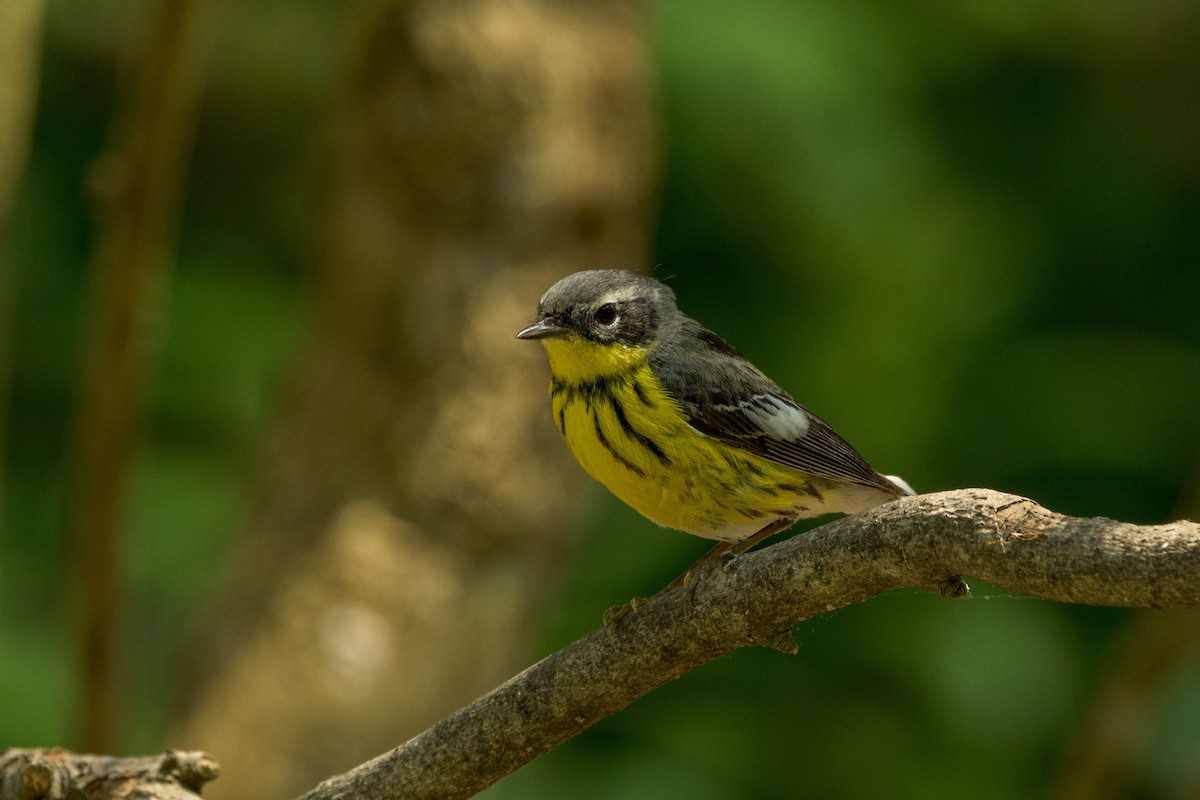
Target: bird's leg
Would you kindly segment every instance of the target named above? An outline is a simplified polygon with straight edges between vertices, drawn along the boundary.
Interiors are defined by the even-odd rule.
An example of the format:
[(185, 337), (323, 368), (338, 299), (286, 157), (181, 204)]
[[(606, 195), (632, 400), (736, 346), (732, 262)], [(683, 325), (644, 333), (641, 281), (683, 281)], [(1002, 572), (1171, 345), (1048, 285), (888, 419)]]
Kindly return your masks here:
[(704, 574), (701, 569), (705, 563), (715, 556), (728, 553), (730, 555), (745, 553), (763, 541), (787, 528), (796, 521), (796, 517), (780, 517), (749, 536), (739, 541), (727, 543), (726, 549), (718, 553), (718, 548), (714, 548), (695, 564), (675, 582), (687, 587), (686, 601), (691, 602)]
[(615, 628), (624, 617), (655, 597), (680, 587), (689, 587), (687, 598), (690, 601), (699, 582), (694, 580), (711, 561), (725, 555), (744, 553), (771, 536), (785, 529), (795, 522), (797, 518), (789, 516), (777, 519), (744, 539), (737, 541), (720, 541), (702, 556), (683, 573), (650, 598), (632, 598), (630, 602), (623, 605), (609, 608), (603, 616), (603, 623), (610, 628)]
[(748, 537), (732, 544), (731, 551), (737, 555), (748, 551), (769, 537), (786, 529), (796, 522), (797, 517), (793, 516), (779, 518)]
[(738, 543), (730, 541), (720, 541), (696, 561), (685, 571), (661, 590), (660, 594), (680, 587), (689, 585), (695, 575), (699, 574), (702, 569), (713, 560), (732, 552)]

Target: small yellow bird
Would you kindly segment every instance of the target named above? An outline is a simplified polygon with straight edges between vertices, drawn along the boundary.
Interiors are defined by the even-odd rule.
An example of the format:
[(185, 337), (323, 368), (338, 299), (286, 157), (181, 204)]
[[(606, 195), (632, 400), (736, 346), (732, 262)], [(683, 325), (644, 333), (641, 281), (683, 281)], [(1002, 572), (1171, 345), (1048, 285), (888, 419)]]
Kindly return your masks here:
[[(572, 274), (553, 285), (539, 301), (537, 321), (517, 334), (519, 339), (542, 340), (553, 373), (550, 388), (554, 420), (567, 445), (584, 469), (632, 508), (659, 525), (719, 541), (717, 545), (665, 590), (684, 584), (700, 565), (725, 552), (741, 553), (800, 519), (835, 512), (853, 514), (915, 492), (902, 479), (879, 474), (827, 424), (804, 408), (726, 342), (678, 310), (673, 290), (653, 279), (624, 270), (590, 270)], [(626, 606), (609, 610), (605, 621), (613, 625), (643, 601), (636, 599)]]

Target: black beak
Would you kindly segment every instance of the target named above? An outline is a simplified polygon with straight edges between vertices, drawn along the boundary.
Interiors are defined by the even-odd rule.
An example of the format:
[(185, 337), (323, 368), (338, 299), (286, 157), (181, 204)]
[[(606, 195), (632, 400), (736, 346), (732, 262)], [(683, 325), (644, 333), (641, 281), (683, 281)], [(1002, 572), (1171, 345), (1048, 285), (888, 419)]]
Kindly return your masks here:
[(544, 318), (527, 327), (516, 334), (516, 338), (520, 339), (531, 340), (550, 338), (560, 338), (565, 336), (570, 333), (570, 329), (555, 324), (547, 319)]

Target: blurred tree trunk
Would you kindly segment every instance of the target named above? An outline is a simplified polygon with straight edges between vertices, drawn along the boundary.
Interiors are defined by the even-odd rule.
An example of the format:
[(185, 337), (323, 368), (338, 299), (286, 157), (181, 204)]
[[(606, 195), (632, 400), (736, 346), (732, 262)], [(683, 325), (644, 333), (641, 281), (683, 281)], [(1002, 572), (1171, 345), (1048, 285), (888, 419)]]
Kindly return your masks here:
[(6, 230), (20, 178), (23, 172), (32, 134), (35, 100), (37, 92), (43, 8), (42, 0), (0, 0), (0, 231)]
[[(0, 454), (4, 451), (11, 366), (11, 345), (13, 326), (14, 269), (8, 239), (13, 205), (25, 166), (32, 136), (41, 42), (43, 7), (41, 0), (0, 0)], [(5, 482), (0, 479), (0, 490)]]
[(122, 610), (120, 556), (128, 478), (144, 411), (143, 391), (157, 359), (163, 303), (174, 255), (184, 183), (200, 94), (203, 54), (204, 0), (168, 0), (147, 5), (144, 32), (139, 36), (123, 100), (117, 104), (107, 149), (89, 165), (88, 186), (95, 210), (95, 239), (88, 265), (87, 318), (84, 325), (83, 364), (72, 444), (73, 468), (69, 520), (80, 632), (81, 744), (85, 750), (112, 752), (118, 739), (119, 714), (116, 689)]
[(550, 423), (544, 355), (512, 337), (532, 316), (541, 293), (558, 277), (587, 266), (641, 266), (646, 255), (656, 157), (640, 6), (627, 0), (571, 3), (534, 0), (379, 1), (360, 4), (332, 111), (323, 240), (310, 333), (265, 460), (257, 497), (233, 575), (197, 645), (193, 680), (171, 742), (209, 750), (222, 762), (224, 779), (212, 786), (213, 797), (285, 797), (397, 744), (501, 681), (526, 658), (533, 624), (550, 603), (570, 540), (581, 477)]

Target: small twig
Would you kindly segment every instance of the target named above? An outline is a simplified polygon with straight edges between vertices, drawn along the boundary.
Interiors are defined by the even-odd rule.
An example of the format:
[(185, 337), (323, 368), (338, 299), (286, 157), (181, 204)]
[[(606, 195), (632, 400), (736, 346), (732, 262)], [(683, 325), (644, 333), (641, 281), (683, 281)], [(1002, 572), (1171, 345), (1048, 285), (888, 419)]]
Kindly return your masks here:
[(0, 800), (62, 800), (73, 797), (105, 798), (111, 800), (134, 798), (141, 800), (196, 800), (202, 786), (219, 775), (219, 764), (204, 752), (167, 751), (161, 755), (123, 758), (75, 753), (55, 747), (51, 749), (12, 749), (0, 752)]

